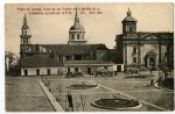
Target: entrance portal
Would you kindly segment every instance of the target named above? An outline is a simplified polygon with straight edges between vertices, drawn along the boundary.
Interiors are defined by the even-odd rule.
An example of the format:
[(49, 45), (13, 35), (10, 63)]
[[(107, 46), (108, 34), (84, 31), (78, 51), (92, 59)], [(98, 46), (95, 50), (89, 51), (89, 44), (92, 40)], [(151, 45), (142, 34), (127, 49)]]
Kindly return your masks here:
[(150, 69), (153, 69), (157, 67), (156, 60), (156, 54), (153, 50), (151, 51), (146, 54), (145, 61), (145, 66)]

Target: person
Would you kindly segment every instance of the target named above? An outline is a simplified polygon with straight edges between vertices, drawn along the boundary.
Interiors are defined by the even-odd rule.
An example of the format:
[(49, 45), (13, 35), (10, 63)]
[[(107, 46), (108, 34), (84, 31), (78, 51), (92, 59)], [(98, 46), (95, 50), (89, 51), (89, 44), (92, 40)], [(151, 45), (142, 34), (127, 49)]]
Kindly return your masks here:
[(68, 95), (67, 95), (69, 106), (69, 108), (72, 112), (74, 108), (73, 109), (73, 105), (72, 96), (69, 92), (68, 90)]

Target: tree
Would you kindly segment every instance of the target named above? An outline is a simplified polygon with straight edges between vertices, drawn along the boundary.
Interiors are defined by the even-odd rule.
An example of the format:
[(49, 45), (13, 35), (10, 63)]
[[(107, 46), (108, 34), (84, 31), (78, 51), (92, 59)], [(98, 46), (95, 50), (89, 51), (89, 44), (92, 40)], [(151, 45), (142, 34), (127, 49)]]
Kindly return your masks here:
[(57, 87), (56, 88), (56, 92), (58, 92), (58, 96), (56, 97), (57, 99), (58, 102), (61, 98), (61, 94), (63, 91), (62, 87), (63, 87), (62, 83), (59, 83)]
[(85, 95), (80, 95), (80, 103), (82, 107), (83, 112), (85, 109), (85, 108), (87, 101), (87, 96)]
[(80, 106), (80, 104), (77, 100), (76, 102), (76, 106), (75, 104), (76, 111), (78, 111)]

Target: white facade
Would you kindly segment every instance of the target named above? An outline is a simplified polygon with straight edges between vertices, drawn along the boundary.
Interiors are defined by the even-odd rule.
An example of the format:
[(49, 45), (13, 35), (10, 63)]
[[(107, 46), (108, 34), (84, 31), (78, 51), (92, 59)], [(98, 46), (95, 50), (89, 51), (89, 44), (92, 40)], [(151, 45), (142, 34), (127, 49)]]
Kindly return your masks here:
[[(63, 67), (64, 66), (56, 67), (31, 67), (21, 68), (21, 76), (40, 76), (38, 75), (42, 76), (46, 75), (46, 76), (50, 75), (55, 76), (53, 75), (57, 76), (64, 75), (68, 72), (72, 72), (72, 73), (76, 72), (80, 72), (84, 74), (93, 73), (95, 73), (97, 71), (105, 70), (107, 71), (114, 72), (118, 71), (117, 67), (121, 67), (119, 72), (124, 71), (124, 65), (122, 64), (117, 64), (119, 65), (113, 64), (101, 64), (103, 65), (97, 64), (89, 64), (91, 65), (85, 64), (87, 65), (66, 65)], [(77, 70), (79, 71), (76, 71)]]

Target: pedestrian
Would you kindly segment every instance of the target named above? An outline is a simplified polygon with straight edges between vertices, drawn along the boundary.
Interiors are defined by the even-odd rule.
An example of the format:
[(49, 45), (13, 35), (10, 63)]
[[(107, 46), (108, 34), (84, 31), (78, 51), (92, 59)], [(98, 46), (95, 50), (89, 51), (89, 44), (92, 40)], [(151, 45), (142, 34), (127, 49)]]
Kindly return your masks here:
[(72, 112), (74, 108), (73, 107), (73, 103), (72, 96), (69, 92), (68, 90), (68, 95), (67, 95), (69, 106), (69, 108)]

